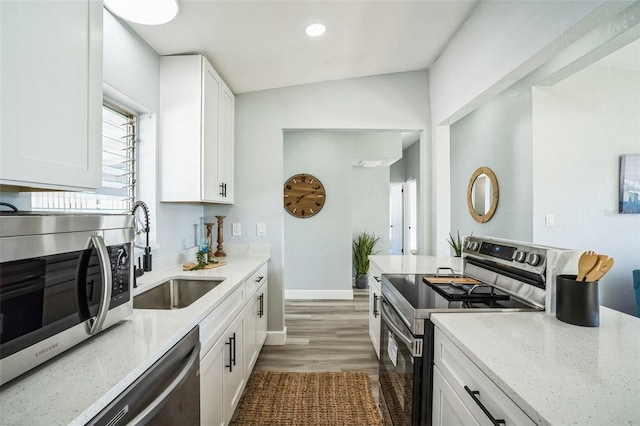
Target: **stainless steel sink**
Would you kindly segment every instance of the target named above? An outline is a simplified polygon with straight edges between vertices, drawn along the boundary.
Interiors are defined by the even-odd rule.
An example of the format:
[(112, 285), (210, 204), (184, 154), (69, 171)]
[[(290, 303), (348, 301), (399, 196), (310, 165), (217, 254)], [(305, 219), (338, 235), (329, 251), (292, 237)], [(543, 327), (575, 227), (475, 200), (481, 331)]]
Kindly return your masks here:
[(133, 308), (142, 309), (155, 309), (168, 310), (184, 308), (188, 306), (206, 294), (222, 282), (221, 280), (189, 280), (173, 279), (165, 282), (157, 286), (150, 290), (135, 296), (133, 300)]

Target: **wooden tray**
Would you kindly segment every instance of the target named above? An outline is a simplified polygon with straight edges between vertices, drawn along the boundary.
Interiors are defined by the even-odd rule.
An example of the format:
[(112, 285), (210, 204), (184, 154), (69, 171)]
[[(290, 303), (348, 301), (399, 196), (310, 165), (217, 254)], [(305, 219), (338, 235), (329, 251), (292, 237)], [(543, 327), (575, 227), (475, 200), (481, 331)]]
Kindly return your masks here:
[[(219, 261), (218, 263), (210, 263), (204, 266), (201, 270), (213, 269), (214, 268), (220, 267), (226, 265), (226, 262)], [(189, 271), (193, 270), (194, 267), (198, 264), (194, 262), (195, 263), (188, 263), (183, 265), (183, 271)]]
[(480, 284), (480, 281), (472, 278), (450, 277), (425, 277), (424, 280), (429, 283), (434, 284), (447, 284), (451, 283), (458, 284), (471, 284), (473, 285)]

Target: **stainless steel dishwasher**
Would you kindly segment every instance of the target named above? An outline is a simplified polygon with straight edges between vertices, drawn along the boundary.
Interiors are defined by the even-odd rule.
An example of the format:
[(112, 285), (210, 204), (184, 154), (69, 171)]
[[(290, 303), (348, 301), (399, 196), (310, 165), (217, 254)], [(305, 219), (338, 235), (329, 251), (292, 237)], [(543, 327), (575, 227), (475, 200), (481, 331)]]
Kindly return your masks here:
[(200, 402), (199, 357), (200, 348), (199, 337), (199, 327), (196, 327), (183, 338), (130, 386), (88, 423), (90, 425), (106, 425), (110, 426), (123, 425), (200, 425)]

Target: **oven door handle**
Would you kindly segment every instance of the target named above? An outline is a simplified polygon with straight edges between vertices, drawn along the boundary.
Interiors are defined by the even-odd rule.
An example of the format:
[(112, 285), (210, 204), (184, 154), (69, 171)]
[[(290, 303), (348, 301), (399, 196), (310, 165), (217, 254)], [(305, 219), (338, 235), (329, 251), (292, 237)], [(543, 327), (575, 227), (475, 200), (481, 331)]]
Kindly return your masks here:
[(110, 305), (112, 289), (112, 272), (109, 254), (105, 243), (102, 237), (98, 235), (91, 236), (91, 242), (96, 249), (100, 265), (102, 278), (100, 298), (100, 302), (97, 313), (95, 318), (91, 318), (85, 323), (88, 334), (93, 335), (101, 331), (107, 315)]
[(391, 332), (403, 342), (409, 350), (412, 357), (422, 357), (422, 352), (423, 343), (422, 339), (417, 339), (410, 335), (406, 335), (395, 322), (390, 313), (388, 313), (388, 309), (393, 309), (384, 298), (381, 298), (382, 302), (382, 310), (381, 308), (382, 319), (387, 327), (391, 330)]

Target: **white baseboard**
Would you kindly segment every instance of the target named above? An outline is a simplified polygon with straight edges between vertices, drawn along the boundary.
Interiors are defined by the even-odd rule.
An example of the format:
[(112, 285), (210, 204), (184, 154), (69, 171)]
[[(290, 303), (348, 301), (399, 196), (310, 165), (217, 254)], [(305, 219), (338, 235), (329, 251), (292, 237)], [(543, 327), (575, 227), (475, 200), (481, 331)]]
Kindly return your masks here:
[(285, 345), (287, 338), (287, 330), (286, 325), (282, 331), (267, 331), (267, 336), (264, 345)]
[(285, 300), (353, 300), (353, 290), (285, 290)]

